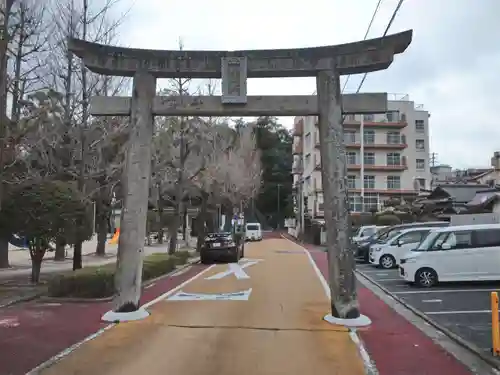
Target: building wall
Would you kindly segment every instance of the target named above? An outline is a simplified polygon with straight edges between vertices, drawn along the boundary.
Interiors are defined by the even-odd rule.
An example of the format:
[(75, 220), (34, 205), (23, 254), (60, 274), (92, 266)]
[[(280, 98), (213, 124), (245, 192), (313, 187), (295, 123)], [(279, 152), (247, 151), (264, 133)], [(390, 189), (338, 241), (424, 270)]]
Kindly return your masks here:
[[(416, 194), (415, 185), (415, 179), (420, 179), (421, 188), (430, 189), (431, 177), (429, 162), (429, 116), (428, 112), (415, 107), (414, 101), (388, 101), (389, 114), (364, 115), (364, 131), (365, 135), (364, 152), (367, 157), (364, 164), (364, 175), (367, 180), (367, 186), (364, 190), (365, 197), (370, 196), (371, 200), (375, 199), (380, 206), (382, 201), (391, 197), (404, 194)], [(296, 117), (295, 122), (301, 124), (294, 138), (294, 143), (297, 147), (297, 151), (294, 155), (294, 183), (299, 185), (302, 180), (303, 194), (308, 196), (308, 205), (311, 216), (322, 216), (322, 204), (321, 157), (319, 147), (319, 135), (317, 125), (317, 117)], [(350, 192), (351, 196), (360, 195), (362, 184), (360, 166), (362, 158), (361, 151), (361, 137), (360, 124), (362, 115), (348, 115), (344, 123), (344, 140), (346, 144), (346, 152), (355, 154), (355, 161), (356, 167), (348, 165), (348, 177), (356, 182)], [(400, 155), (400, 160), (405, 167), (388, 168), (388, 153), (395, 153)], [(394, 181), (390, 176), (399, 177), (399, 186), (395, 186)], [(373, 152), (375, 168), (370, 165), (371, 156)], [(370, 185), (373, 180), (375, 185)]]

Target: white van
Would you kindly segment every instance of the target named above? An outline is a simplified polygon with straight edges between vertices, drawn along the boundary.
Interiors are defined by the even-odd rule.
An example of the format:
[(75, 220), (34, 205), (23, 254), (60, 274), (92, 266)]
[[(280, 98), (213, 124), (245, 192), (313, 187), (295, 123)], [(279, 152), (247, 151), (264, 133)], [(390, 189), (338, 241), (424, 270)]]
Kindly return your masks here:
[(262, 232), (260, 223), (248, 223), (246, 224), (245, 233), (245, 239), (248, 241), (254, 241), (258, 240), (258, 241), (262, 240)]
[(418, 227), (416, 228), (408, 228), (400, 230), (394, 233), (394, 235), (389, 237), (385, 243), (380, 243), (374, 244), (370, 247), (369, 260), (371, 264), (387, 269), (393, 268), (400, 264), (400, 259), (406, 256), (409, 251), (417, 247), (418, 245), (427, 235), (433, 228), (429, 227)]
[(424, 240), (401, 261), (399, 274), (402, 278), (421, 287), (432, 287), (441, 281), (446, 282), (494, 280), (500, 280), (500, 224), (484, 224), (480, 225), (455, 226), (433, 229)]

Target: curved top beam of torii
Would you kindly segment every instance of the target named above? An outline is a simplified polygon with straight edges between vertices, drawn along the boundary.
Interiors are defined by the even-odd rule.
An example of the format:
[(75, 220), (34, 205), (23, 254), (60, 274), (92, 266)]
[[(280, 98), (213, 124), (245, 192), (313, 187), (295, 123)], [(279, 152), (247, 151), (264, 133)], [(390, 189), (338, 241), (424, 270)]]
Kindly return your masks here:
[(315, 76), (318, 71), (329, 69), (336, 65), (339, 75), (362, 73), (386, 69), (392, 62), (395, 54), (403, 53), (412, 41), (412, 30), (403, 32), (379, 38), (344, 44), (329, 46), (292, 49), (222, 51), (209, 51), (152, 50), (109, 46), (73, 38), (68, 41), (70, 51), (81, 58), (88, 69), (97, 73), (116, 76), (132, 76), (139, 70), (145, 69), (157, 78), (191, 77), (196, 78), (221, 78), (221, 57), (247, 57), (248, 78), (271, 77), (298, 77)]

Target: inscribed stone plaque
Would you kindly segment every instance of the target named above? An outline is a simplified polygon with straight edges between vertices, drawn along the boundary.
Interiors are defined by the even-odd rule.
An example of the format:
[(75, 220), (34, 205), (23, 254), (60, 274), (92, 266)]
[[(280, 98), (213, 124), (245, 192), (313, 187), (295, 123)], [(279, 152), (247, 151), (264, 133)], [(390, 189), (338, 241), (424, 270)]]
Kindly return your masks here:
[(247, 103), (247, 57), (224, 57), (221, 59), (222, 69), (222, 103), (227, 104), (232, 103), (243, 104)]

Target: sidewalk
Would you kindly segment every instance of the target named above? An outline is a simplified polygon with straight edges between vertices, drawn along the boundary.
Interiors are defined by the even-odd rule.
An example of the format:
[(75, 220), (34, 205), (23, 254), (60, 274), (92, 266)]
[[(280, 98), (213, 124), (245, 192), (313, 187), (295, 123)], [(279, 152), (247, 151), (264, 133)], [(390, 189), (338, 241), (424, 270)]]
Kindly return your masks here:
[[(22, 276), (28, 276), (31, 272), (31, 261), (28, 249), (11, 247), (9, 254), (11, 269), (0, 269), (0, 284), (8, 282), (11, 279), (18, 279)], [(96, 236), (90, 240), (83, 243), (82, 250), (82, 260), (84, 266), (98, 266), (115, 262), (118, 249), (118, 245), (106, 243), (106, 252), (105, 256), (98, 256), (95, 254), (97, 242)], [(59, 261), (54, 261), (54, 252), (46, 253), (45, 257), (42, 263), (41, 275), (64, 271), (72, 269), (72, 263), (73, 249), (67, 246), (67, 256), (65, 260)], [(156, 244), (152, 246), (144, 246), (145, 255), (149, 255), (153, 253), (166, 252), (168, 247), (168, 242), (161, 244)], [(192, 245), (195, 240), (191, 239), (189, 244)]]
[(151, 375), (161, 374), (196, 375), (272, 375), (276, 374), (365, 375), (364, 363), (352, 336), (346, 328), (329, 324), (322, 319), (330, 305), (321, 282), (305, 252), (297, 245), (283, 239), (273, 239), (247, 245), (246, 255), (249, 259), (242, 260), (239, 267), (235, 265), (219, 264), (207, 268), (205, 273), (183, 286), (181, 290), (159, 299), (148, 309), (152, 316), (141, 321), (120, 324), (87, 342), (58, 362), (40, 373), (45, 375), (70, 374), (128, 375), (143, 373)]

